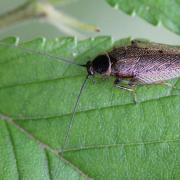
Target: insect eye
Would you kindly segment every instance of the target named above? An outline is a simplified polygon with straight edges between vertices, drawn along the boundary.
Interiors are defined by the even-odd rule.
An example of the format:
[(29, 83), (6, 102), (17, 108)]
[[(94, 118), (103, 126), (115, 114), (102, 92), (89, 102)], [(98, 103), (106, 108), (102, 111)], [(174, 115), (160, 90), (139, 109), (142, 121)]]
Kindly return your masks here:
[(103, 74), (107, 72), (109, 68), (110, 64), (110, 61), (108, 56), (106, 55), (100, 55), (98, 56), (93, 60), (92, 65), (93, 69), (96, 73)]

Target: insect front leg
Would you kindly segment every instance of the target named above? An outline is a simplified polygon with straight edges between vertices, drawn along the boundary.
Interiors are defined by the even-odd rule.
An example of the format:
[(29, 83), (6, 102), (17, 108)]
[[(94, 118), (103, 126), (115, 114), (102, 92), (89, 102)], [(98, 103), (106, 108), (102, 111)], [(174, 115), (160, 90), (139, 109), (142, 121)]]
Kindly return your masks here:
[[(136, 105), (138, 103), (137, 99), (136, 90), (136, 85), (134, 80), (133, 79), (129, 80), (128, 80), (117, 78), (114, 82), (115, 87), (117, 88), (131, 92), (133, 96), (133, 101)], [(123, 82), (126, 82), (127, 84), (127, 86), (122, 85)]]
[[(119, 79), (119, 78), (115, 80), (114, 83), (115, 87), (119, 88), (124, 90), (133, 91), (133, 90), (129, 84), (129, 81), (127, 80)], [(122, 84), (124, 83), (128, 83), (128, 86), (123, 86)]]

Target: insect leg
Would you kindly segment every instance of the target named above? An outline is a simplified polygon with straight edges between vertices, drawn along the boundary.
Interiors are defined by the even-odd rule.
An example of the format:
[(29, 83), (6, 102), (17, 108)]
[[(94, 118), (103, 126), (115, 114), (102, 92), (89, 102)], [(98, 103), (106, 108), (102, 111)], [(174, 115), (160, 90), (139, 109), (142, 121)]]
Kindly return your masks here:
[(117, 78), (116, 80), (115, 78), (114, 85), (117, 85), (121, 83), (122, 81), (122, 79)]
[(171, 88), (176, 90), (179, 91), (180, 91), (180, 88), (175, 87), (175, 86), (170, 83), (164, 82), (162, 82), (158, 84), (166, 86), (168, 87), (172, 87)]
[(89, 76), (89, 79), (94, 83), (92, 84), (96, 84), (96, 81), (94, 77), (92, 76), (93, 77)]
[(137, 104), (138, 103), (136, 91), (136, 83), (135, 79), (131, 79), (128, 84), (129, 86), (129, 88), (130, 86), (133, 91), (132, 92), (134, 104)]
[(125, 83), (129, 85), (130, 81), (130, 80), (118, 78), (116, 80), (115, 78), (114, 84), (117, 85), (122, 84), (120, 83)]
[[(135, 91), (136, 86), (137, 85), (135, 85), (133, 80), (123, 80), (118, 78), (118, 80), (117, 78), (114, 82), (115, 87), (117, 88), (131, 92), (133, 96), (133, 101), (136, 105), (138, 101), (137, 100), (136, 89)], [(128, 82), (128, 86), (124, 86), (120, 84), (123, 82)]]

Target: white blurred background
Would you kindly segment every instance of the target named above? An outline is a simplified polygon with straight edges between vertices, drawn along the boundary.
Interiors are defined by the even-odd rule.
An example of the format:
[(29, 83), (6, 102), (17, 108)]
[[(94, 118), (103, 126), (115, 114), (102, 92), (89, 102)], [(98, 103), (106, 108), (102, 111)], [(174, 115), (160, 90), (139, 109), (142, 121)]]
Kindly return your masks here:
[[(130, 36), (134, 38), (145, 38), (157, 42), (180, 45), (180, 36), (177, 35), (164, 28), (163, 26), (155, 27), (149, 24), (142, 19), (136, 16), (135, 17), (131, 17), (118, 10), (114, 9), (107, 4), (105, 0), (76, 0), (76, 1), (65, 6), (59, 7), (61, 11), (62, 11), (66, 14), (78, 19), (83, 22), (91, 24), (96, 24), (101, 29), (101, 33), (83, 32), (81, 31), (85, 37), (89, 37), (103, 35), (109, 35), (116, 39), (124, 38)], [(14, 25), (4, 29), (0, 29), (0, 39), (4, 38), (8, 36), (17, 36), (24, 40), (29, 40), (38, 37), (54, 38), (64, 35), (66, 35), (53, 26), (45, 22), (41, 22), (36, 20), (30, 20), (25, 22)], [(24, 0), (0, 0), (0, 14), (2, 14), (24, 2)], [(72, 36), (78, 36), (75, 32)]]

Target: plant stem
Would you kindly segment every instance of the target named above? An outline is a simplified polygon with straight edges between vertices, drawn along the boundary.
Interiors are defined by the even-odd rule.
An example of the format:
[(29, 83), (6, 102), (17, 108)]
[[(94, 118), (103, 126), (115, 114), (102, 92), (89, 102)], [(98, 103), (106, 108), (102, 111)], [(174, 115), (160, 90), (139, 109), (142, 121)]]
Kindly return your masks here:
[(64, 32), (72, 35), (71, 33), (77, 32), (76, 34), (79, 32), (74, 29), (79, 29), (87, 31), (91, 31), (96, 32), (100, 30), (96, 27), (96, 26), (83, 23), (73, 18), (66, 15), (59, 11), (52, 5), (46, 2), (34, 0), (29, 0), (20, 6), (2, 15), (0, 15), (0, 28), (4, 28), (14, 24), (20, 22), (34, 18), (40, 19), (40, 18), (45, 20), (59, 29)]
[(27, 20), (38, 16), (42, 16), (44, 14), (37, 11), (37, 5), (35, 1), (28, 1), (26, 2), (20, 6), (0, 16), (0, 28), (3, 28), (16, 23), (19, 22)]

